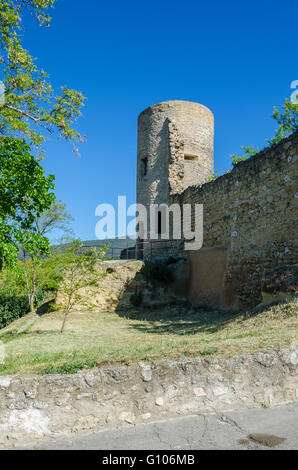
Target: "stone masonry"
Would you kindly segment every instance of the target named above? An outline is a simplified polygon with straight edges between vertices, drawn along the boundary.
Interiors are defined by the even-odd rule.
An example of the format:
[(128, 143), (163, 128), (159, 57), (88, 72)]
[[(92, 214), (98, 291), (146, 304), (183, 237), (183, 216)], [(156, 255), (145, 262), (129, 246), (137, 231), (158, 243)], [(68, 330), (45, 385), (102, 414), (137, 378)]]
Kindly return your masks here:
[(298, 187), (297, 183), (298, 153), (298, 130), (296, 132), (276, 145), (268, 148), (244, 162), (237, 164), (235, 168), (212, 182), (187, 188), (183, 193), (172, 195), (171, 202), (178, 203), (182, 208), (184, 204), (204, 204), (204, 241), (203, 248), (223, 247), (228, 250), (228, 267), (226, 271), (226, 281), (231, 284), (238, 300), (239, 308), (255, 305), (261, 301), (262, 279), (267, 271), (280, 265), (289, 265), (297, 263), (298, 258), (297, 253)]
[(59, 375), (21, 375), (0, 377), (0, 446), (7, 447), (25, 439), (31, 440), (46, 437), (58, 438), (66, 435), (124, 426), (199, 413), (203, 414), (216, 412), (278, 405), (296, 401), (298, 397), (298, 378), (297, 374), (298, 354), (297, 346), (293, 346), (277, 350), (271, 350), (233, 357), (215, 357), (168, 359), (131, 365), (109, 365), (67, 376)]
[[(202, 183), (213, 174), (213, 147), (214, 125), (213, 115), (209, 109), (199, 104), (185, 101), (168, 101), (149, 107), (141, 113), (138, 120), (138, 148), (137, 171), (137, 203), (147, 207), (151, 204), (168, 204), (171, 194), (182, 191), (192, 184)], [(148, 234), (150, 231), (150, 226), (148, 222)]]
[[(274, 146), (266, 149), (246, 161), (237, 164), (235, 168), (213, 181), (205, 183), (213, 173), (213, 146), (214, 120), (211, 111), (199, 104), (182, 101), (168, 101), (151, 106), (140, 114), (138, 124), (137, 202), (149, 208), (150, 204), (178, 204), (182, 210), (184, 204), (204, 204), (204, 242), (203, 249), (223, 249), (227, 252), (223, 279), (218, 281), (223, 284), (223, 291), (228, 291), (233, 300), (227, 303), (227, 308), (244, 308), (258, 304), (262, 299), (262, 279), (268, 270), (284, 265), (290, 265), (298, 262), (297, 249), (297, 209), (298, 197), (297, 174), (298, 146), (298, 131)], [(154, 253), (162, 256), (183, 249), (184, 243), (176, 240), (170, 241), (167, 245), (157, 239), (154, 243)], [(197, 256), (195, 260), (189, 260), (200, 276), (198, 263), (202, 257)], [(146, 252), (146, 244), (140, 244), (144, 257), (151, 255)], [(205, 257), (207, 265), (202, 268), (202, 273), (208, 270), (208, 253)], [(212, 265), (208, 276), (212, 280)], [(148, 222), (148, 234), (151, 229)]]

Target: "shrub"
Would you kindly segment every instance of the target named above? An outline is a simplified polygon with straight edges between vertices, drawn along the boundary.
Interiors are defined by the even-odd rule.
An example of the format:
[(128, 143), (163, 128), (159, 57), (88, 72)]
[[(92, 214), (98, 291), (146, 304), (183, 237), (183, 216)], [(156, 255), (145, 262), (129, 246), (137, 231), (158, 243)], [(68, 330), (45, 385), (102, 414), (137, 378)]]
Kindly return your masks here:
[(29, 311), (29, 305), (28, 300), (26, 295), (12, 295), (0, 293), (0, 328), (4, 328), (15, 320), (22, 317)]
[(81, 370), (94, 368), (98, 366), (98, 363), (95, 361), (88, 361), (88, 360), (83, 362), (69, 363), (58, 366), (51, 365), (44, 368), (43, 367), (42, 373), (47, 375), (54, 374), (74, 374)]
[(164, 262), (159, 261), (155, 262), (151, 261), (145, 261), (141, 271), (142, 273), (145, 277), (147, 281), (155, 282), (154, 281), (166, 284), (170, 283), (172, 280), (172, 276), (167, 264)]
[(43, 302), (46, 298), (47, 294), (47, 291), (40, 287), (39, 287), (36, 292), (34, 302), (37, 307), (39, 307)]

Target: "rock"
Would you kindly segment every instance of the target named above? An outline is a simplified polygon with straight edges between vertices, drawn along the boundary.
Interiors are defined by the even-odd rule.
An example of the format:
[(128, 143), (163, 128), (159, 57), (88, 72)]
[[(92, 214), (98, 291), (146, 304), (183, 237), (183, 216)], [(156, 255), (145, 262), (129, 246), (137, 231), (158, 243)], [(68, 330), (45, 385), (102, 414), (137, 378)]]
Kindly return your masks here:
[(215, 397), (220, 396), (226, 394), (228, 390), (226, 387), (222, 386), (214, 386), (212, 390), (213, 390), (213, 393)]
[(257, 362), (266, 367), (269, 367), (277, 363), (279, 361), (274, 353), (265, 353), (259, 352), (255, 354), (255, 355)]
[(297, 349), (284, 349), (281, 354), (281, 358), (283, 362), (289, 365), (296, 366), (298, 363), (298, 356)]
[(10, 385), (11, 381), (12, 380), (8, 377), (2, 376), (4, 377), (0, 377), (0, 388), (8, 388)]
[(92, 415), (87, 415), (89, 416), (82, 416), (77, 420), (73, 429), (71, 430), (74, 432), (76, 432), (89, 429), (91, 428), (95, 428), (99, 423), (99, 419), (96, 417)]
[(139, 364), (141, 368), (141, 374), (144, 382), (147, 382), (151, 380), (152, 378), (152, 373), (151, 366), (149, 365), (147, 365), (140, 363)]
[(67, 405), (70, 399), (70, 394), (66, 392), (67, 393), (61, 393), (61, 394), (56, 396), (55, 400), (55, 404), (58, 406), (62, 406)]
[(155, 401), (156, 406), (160, 406), (160, 407), (164, 405), (164, 399), (162, 397), (158, 397)]
[(195, 396), (200, 397), (206, 397), (207, 395), (203, 388), (194, 388), (194, 392)]
[(126, 422), (130, 424), (134, 423), (136, 418), (134, 414), (135, 413), (129, 412), (122, 412), (119, 416), (119, 420), (125, 422)]
[(77, 395), (77, 399), (79, 400), (84, 399), (91, 397), (92, 397), (93, 394), (91, 393), (85, 393)]
[[(35, 399), (37, 395), (37, 390), (35, 389), (25, 389), (24, 392), (25, 397), (31, 399)], [(34, 383), (33, 385), (35, 385)]]
[(89, 371), (91, 372), (87, 372), (84, 377), (86, 382), (89, 387), (94, 387), (98, 385), (101, 381), (101, 378), (98, 372), (96, 371)]

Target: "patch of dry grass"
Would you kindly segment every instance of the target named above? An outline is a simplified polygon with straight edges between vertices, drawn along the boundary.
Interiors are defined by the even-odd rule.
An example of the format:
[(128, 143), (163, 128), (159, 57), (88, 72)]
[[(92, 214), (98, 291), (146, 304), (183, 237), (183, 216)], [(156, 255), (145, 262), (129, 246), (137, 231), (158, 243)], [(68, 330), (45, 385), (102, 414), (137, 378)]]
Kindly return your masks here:
[(59, 333), (63, 316), (61, 312), (50, 313), (42, 316), (26, 331), (20, 334), (10, 331), (0, 337), (5, 344), (6, 356), (4, 365), (0, 365), (0, 374), (6, 374), (30, 372), (41, 373), (50, 366), (59, 367), (78, 365), (89, 367), (94, 364), (123, 363), (167, 357), (207, 355), (214, 354), (228, 356), (291, 344), (297, 338), (298, 322), (298, 309), (297, 300), (286, 303), (257, 308), (241, 314), (204, 311), (173, 307), (152, 311), (132, 312), (91, 312), (71, 313), (63, 336)]

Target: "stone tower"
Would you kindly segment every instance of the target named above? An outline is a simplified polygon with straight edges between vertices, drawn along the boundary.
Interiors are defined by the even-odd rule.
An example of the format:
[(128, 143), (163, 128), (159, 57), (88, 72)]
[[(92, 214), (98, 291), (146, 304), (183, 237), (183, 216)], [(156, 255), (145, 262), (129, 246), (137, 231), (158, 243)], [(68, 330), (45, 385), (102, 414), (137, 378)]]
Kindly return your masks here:
[(147, 207), (151, 204), (169, 204), (171, 194), (182, 192), (187, 187), (204, 183), (214, 172), (213, 154), (214, 120), (212, 112), (203, 105), (193, 102), (175, 100), (156, 104), (144, 110), (138, 118), (138, 144), (137, 167), (137, 203), (142, 204)]

